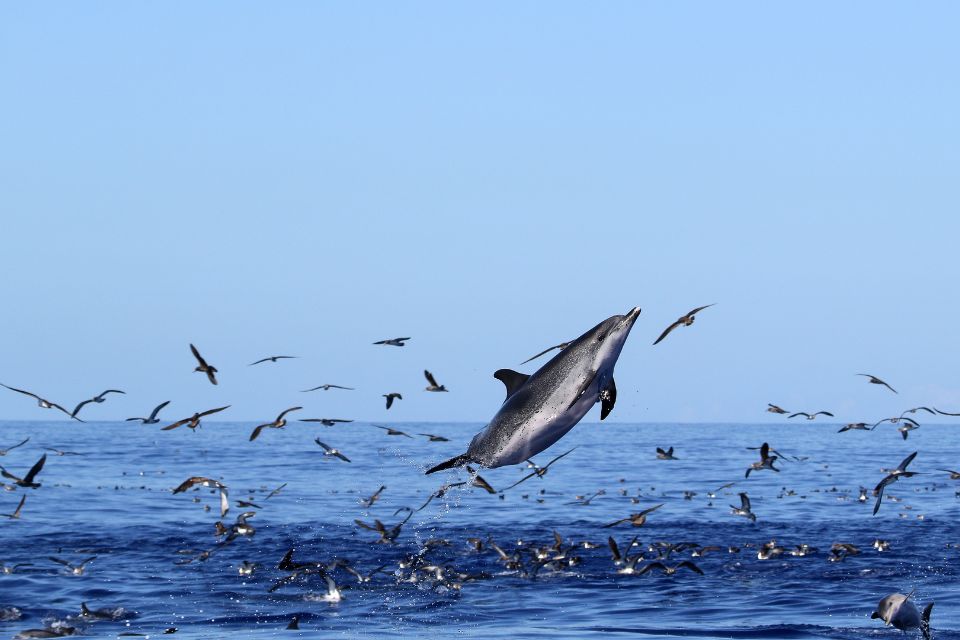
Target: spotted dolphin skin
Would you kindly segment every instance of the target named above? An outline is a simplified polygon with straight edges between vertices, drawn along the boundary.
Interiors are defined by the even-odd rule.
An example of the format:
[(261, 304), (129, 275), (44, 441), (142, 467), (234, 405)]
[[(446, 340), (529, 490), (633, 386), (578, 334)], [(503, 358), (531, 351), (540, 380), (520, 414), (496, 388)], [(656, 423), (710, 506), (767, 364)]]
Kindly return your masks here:
[(473, 438), (466, 453), (439, 464), (427, 471), (427, 474), (472, 462), (490, 468), (520, 463), (540, 453), (555, 443), (579, 422), (595, 403), (601, 402), (601, 421), (608, 416), (616, 401), (616, 387), (613, 376), (614, 368), (626, 340), (641, 311), (637, 306), (624, 315), (612, 316), (581, 335), (531, 376), (507, 369), (500, 369), (493, 375), (506, 385), (507, 397), (500, 409), (484, 429)]
[(906, 631), (919, 628), (925, 640), (930, 640), (930, 616), (934, 603), (927, 604), (922, 613), (910, 599), (913, 593), (907, 595), (896, 593), (884, 597), (879, 603), (876, 610), (872, 613), (871, 618), (884, 620), (885, 624), (893, 626), (902, 631)]

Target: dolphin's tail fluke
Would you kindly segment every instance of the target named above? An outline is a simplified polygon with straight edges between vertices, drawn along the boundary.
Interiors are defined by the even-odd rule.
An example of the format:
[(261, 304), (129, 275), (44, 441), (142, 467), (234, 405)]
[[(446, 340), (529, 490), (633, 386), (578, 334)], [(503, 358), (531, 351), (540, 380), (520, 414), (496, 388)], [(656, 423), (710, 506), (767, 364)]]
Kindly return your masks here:
[(930, 631), (930, 617), (934, 603), (929, 603), (924, 609), (922, 613), (920, 627), (924, 640), (930, 640), (931, 636)]
[(467, 454), (463, 454), (450, 459), (437, 465), (426, 471), (426, 474), (431, 474), (435, 472), (451, 468), (459, 467), (471, 462), (471, 458)]

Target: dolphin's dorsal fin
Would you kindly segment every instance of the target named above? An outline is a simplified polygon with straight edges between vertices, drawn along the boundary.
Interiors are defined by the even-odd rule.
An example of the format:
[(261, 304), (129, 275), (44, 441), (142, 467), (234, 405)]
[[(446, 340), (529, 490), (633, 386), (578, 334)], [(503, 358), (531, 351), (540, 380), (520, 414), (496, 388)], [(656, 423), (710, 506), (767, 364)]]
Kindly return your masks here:
[(521, 373), (508, 369), (501, 369), (494, 372), (494, 377), (504, 383), (507, 393), (507, 398), (511, 397), (529, 378), (529, 375)]

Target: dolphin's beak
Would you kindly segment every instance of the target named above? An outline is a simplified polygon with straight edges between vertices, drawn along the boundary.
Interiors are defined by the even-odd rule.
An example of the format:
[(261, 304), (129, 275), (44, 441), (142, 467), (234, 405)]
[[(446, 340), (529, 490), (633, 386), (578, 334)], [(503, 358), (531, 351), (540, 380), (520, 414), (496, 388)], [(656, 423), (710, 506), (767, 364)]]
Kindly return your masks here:
[(635, 307), (625, 315), (625, 323), (632, 325), (640, 315), (641, 311), (641, 307)]

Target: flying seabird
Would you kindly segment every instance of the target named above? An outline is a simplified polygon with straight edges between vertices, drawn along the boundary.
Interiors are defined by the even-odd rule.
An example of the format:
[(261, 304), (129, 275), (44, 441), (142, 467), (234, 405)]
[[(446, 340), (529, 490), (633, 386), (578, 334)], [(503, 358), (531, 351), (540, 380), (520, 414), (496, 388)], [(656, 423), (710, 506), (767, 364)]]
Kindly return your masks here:
[(31, 439), (28, 437), (19, 443), (10, 447), (4, 449), (0, 449), (0, 456), (5, 456), (11, 451), (27, 443)]
[(912, 424), (916, 427), (919, 427), (920, 425), (917, 421), (911, 418), (903, 416), (893, 417), (882, 419), (872, 425), (871, 430), (874, 429), (881, 424), (885, 422), (889, 422), (892, 424), (896, 424), (902, 421), (908, 422)]
[(324, 456), (334, 456), (346, 462), (351, 462), (351, 460), (344, 455), (337, 449), (329, 446), (318, 439), (315, 439), (315, 443), (324, 449)]
[(874, 493), (877, 497), (873, 513), (875, 516), (880, 507), (884, 491), (886, 487), (896, 481), (901, 477), (911, 477), (919, 472), (908, 472), (906, 469), (916, 456), (918, 452), (915, 451), (904, 459), (895, 469), (890, 470), (887, 476), (882, 479), (874, 489)]
[(745, 478), (749, 476), (752, 471), (757, 471), (765, 469), (769, 469), (776, 472), (781, 471), (774, 466), (774, 462), (778, 459), (778, 455), (770, 455), (770, 449), (768, 443), (764, 442), (761, 446), (760, 451), (761, 460), (753, 463), (746, 471)]
[(871, 427), (865, 423), (861, 422), (856, 423), (849, 423), (845, 425), (838, 430), (838, 433), (840, 433), (851, 430), (871, 430)]
[(785, 414), (789, 412), (776, 405), (768, 403), (768, 407), (765, 411), (777, 414)]
[(325, 384), (306, 390), (302, 390), (302, 392), (310, 392), (323, 389), (321, 390), (327, 391), (331, 389), (352, 390), (356, 390), (353, 388), (351, 388), (334, 384)]
[(394, 436), (402, 436), (412, 438), (410, 435), (402, 431), (394, 429), (389, 427), (376, 424), (372, 424), (376, 427), (386, 431), (387, 435)]
[(555, 349), (562, 350), (569, 346), (570, 342), (562, 342), (561, 344), (555, 345), (544, 350), (522, 362), (521, 365), (529, 362), (536, 359), (545, 354)]
[(75, 408), (71, 414), (71, 417), (76, 417), (82, 407), (89, 403), (101, 403), (105, 402), (105, 396), (110, 393), (126, 394), (124, 391), (113, 389), (108, 389), (98, 395), (79, 403)]
[(817, 415), (825, 415), (830, 417), (834, 417), (834, 414), (826, 411), (819, 411), (812, 414), (805, 412), (800, 412), (794, 413), (788, 416), (788, 418), (793, 418), (800, 415), (804, 416), (809, 420), (814, 420)]
[(888, 383), (870, 374), (863, 373), (859, 373), (855, 375), (866, 377), (869, 379), (869, 383), (873, 384), (882, 385), (886, 387), (893, 392), (897, 394), (897, 391), (891, 387)]
[(21, 511), (25, 503), (26, 495), (23, 495), (20, 500), (18, 505), (13, 513), (9, 514), (0, 514), (0, 516), (6, 517), (10, 519), (19, 519), (20, 517)]
[(952, 470), (942, 469), (937, 469), (938, 471), (942, 471), (948, 473), (950, 477), (951, 480), (960, 480), (960, 472)]
[(44, 450), (49, 451), (53, 453), (58, 456), (62, 456), (81, 455), (80, 453), (49, 447), (43, 447)]
[(251, 442), (257, 438), (262, 430), (266, 428), (270, 428), (279, 429), (284, 427), (287, 423), (285, 417), (288, 413), (302, 409), (302, 407), (299, 406), (285, 409), (281, 414), (280, 413), (273, 422), (262, 424), (255, 427), (250, 436), (249, 440)]
[(219, 371), (214, 367), (208, 364), (200, 354), (196, 347), (191, 342), (190, 347), (191, 351), (198, 362), (198, 366), (193, 370), (196, 372), (201, 372), (206, 374), (210, 382), (214, 385), (218, 384), (215, 374)]
[(317, 418), (309, 418), (307, 419), (300, 419), (299, 422), (312, 422), (319, 423), (325, 426), (333, 426), (337, 423), (350, 423), (354, 421), (351, 419), (339, 419)]
[(401, 338), (396, 338), (378, 341), (373, 343), (375, 345), (387, 345), (401, 347), (405, 347), (405, 341), (412, 339), (409, 337), (403, 337)]
[(751, 505), (750, 500), (746, 492), (740, 492), (739, 494), (741, 501), (741, 506), (737, 507), (733, 505), (729, 505), (732, 509), (731, 513), (749, 518), (752, 522), (756, 522), (756, 515), (751, 510)]
[(281, 359), (296, 359), (298, 356), (291, 356), (279, 355), (277, 356), (272, 356), (266, 357), (249, 364), (248, 366), (253, 366), (265, 362), (269, 361), (275, 363)]
[(83, 422), (83, 420), (81, 420), (75, 416), (58, 404), (47, 400), (31, 392), (7, 386), (7, 385), (0, 383), (0, 385), (8, 389), (31, 397), (37, 400), (39, 407), (47, 409), (56, 408), (68, 416), (76, 420)]
[(0, 473), (4, 477), (14, 481), (13, 484), (25, 488), (38, 488), (42, 485), (33, 481), (35, 477), (42, 469), (46, 461), (47, 456), (45, 453), (31, 468), (23, 478), (14, 475), (8, 472), (4, 467), (0, 466)]
[(215, 488), (219, 490), (220, 503), (221, 509), (221, 518), (224, 517), (229, 510), (228, 487), (222, 483), (214, 479), (198, 476), (189, 478), (172, 490), (173, 494), (176, 494), (184, 492), (196, 485)]
[(685, 315), (681, 317), (663, 331), (663, 332), (653, 344), (655, 345), (662, 341), (666, 336), (676, 328), (680, 326), (689, 326), (693, 324), (695, 314), (704, 309), (714, 305), (715, 303), (703, 306), (694, 309)]
[(657, 459), (666, 460), (677, 460), (677, 458), (673, 455), (674, 447), (671, 446), (669, 449), (665, 450), (661, 447), (657, 447), (656, 450), (657, 456), (656, 454)]
[(388, 411), (391, 407), (395, 399), (399, 399), (402, 400), (402, 396), (400, 393), (393, 392), (386, 394), (381, 395), (386, 398), (386, 408)]
[(420, 435), (428, 438), (432, 442), (447, 442), (450, 440), (442, 436), (431, 434), (423, 433), (419, 433), (416, 435)]
[(534, 470), (513, 484), (500, 492), (503, 492), (513, 488), (526, 480), (535, 476), (542, 478), (548, 471), (551, 465), (574, 451), (576, 447), (573, 448), (559, 455), (542, 467), (537, 465), (530, 460), (526, 461)]
[(649, 514), (665, 505), (661, 503), (638, 513), (632, 514), (625, 518), (613, 522), (603, 526), (603, 528), (609, 528), (625, 522), (630, 522), (633, 526), (638, 527), (642, 526), (646, 523), (648, 514)]
[(191, 417), (183, 419), (165, 427), (161, 430), (171, 430), (179, 427), (185, 425), (194, 430), (199, 427), (201, 418), (224, 410), (230, 407), (229, 405), (194, 414)]
[(377, 491), (372, 494), (369, 498), (363, 499), (360, 500), (360, 504), (365, 507), (368, 508), (378, 501), (382, 492), (386, 489), (386, 485), (381, 485)]
[(125, 421), (133, 421), (140, 420), (144, 425), (149, 424), (155, 424), (160, 422), (156, 415), (171, 402), (168, 400), (156, 406), (147, 418), (138, 417), (128, 418)]
[(654, 569), (662, 571), (664, 575), (674, 575), (680, 568), (685, 568), (704, 576), (704, 572), (696, 565), (690, 561), (683, 561), (674, 566), (668, 566), (658, 561), (654, 561), (644, 566), (638, 573), (638, 575), (642, 575)]
[(74, 565), (66, 561), (56, 557), (51, 556), (49, 559), (66, 567), (69, 574), (78, 576), (83, 575), (86, 565), (96, 559), (96, 556), (86, 558), (78, 564)]
[(426, 391), (435, 392), (446, 392), (448, 391), (444, 385), (438, 385), (432, 373), (427, 370), (424, 370), (424, 374), (429, 384), (425, 389)]

